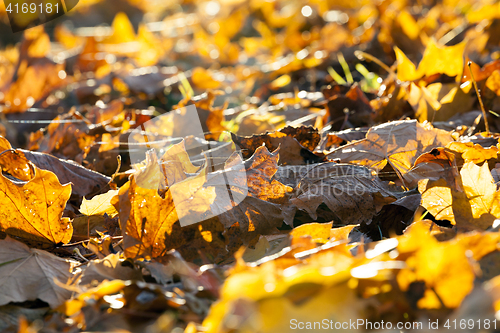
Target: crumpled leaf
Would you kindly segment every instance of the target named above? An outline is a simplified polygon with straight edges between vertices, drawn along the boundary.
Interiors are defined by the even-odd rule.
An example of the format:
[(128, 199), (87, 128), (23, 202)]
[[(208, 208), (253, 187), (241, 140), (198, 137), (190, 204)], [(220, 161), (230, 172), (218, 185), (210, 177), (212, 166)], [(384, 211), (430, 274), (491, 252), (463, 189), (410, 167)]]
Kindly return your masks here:
[(33, 301), (39, 299), (48, 303), (51, 308), (55, 308), (71, 296), (71, 291), (65, 289), (58, 284), (55, 280), (63, 284), (67, 283), (71, 276), (71, 272), (72, 268), (76, 263), (72, 261), (58, 257), (45, 251), (36, 249), (30, 249), (24, 244), (7, 237), (6, 239), (0, 241), (0, 305), (4, 305), (11, 302), (16, 302)]
[[(232, 226), (237, 220), (241, 230), (248, 232), (256, 231), (259, 234), (265, 234), (275, 230), (275, 228), (281, 226), (283, 220), (282, 205), (286, 203), (287, 199), (287, 195), (292, 189), (285, 185), (275, 178), (275, 175), (278, 170), (278, 162), (280, 149), (270, 153), (265, 146), (258, 147), (252, 157), (244, 162), (246, 173), (248, 194), (238, 205), (219, 216), (219, 220), (227, 227)], [(237, 193), (236, 184), (230, 184), (233, 194)], [(237, 159), (231, 162), (236, 163)]]
[(345, 92), (341, 91), (347, 89), (346, 87), (336, 86), (330, 89), (324, 89), (323, 92), (327, 101), (326, 106), (327, 112), (324, 118), (324, 123), (333, 122), (332, 126), (332, 130), (340, 130), (346, 128), (369, 126), (373, 124), (373, 119), (375, 114), (366, 96), (360, 88), (358, 84), (354, 84)]
[(436, 147), (443, 146), (453, 140), (450, 134), (443, 130), (433, 128), (429, 123), (422, 124), (414, 120), (404, 120), (391, 122), (372, 127), (367, 133), (365, 139), (354, 142), (338, 148), (331, 153), (327, 155), (327, 158), (334, 159), (339, 159), (341, 162), (358, 164), (373, 168), (379, 172), (388, 164), (403, 178), (419, 155)]
[(27, 181), (34, 177), (33, 171), (30, 162), (41, 169), (53, 172), (57, 177), (61, 183), (73, 183), (72, 194), (76, 197), (81, 198), (87, 195), (93, 195), (99, 193), (106, 188), (111, 179), (99, 173), (87, 169), (70, 160), (66, 160), (60, 159), (48, 154), (40, 153), (22, 149), (18, 149), (7, 152), (5, 150), (13, 149), (10, 144), (5, 138), (0, 137), (2, 143), (0, 149), (3, 153), (0, 156), (0, 164), (3, 171), (20, 180)]
[(246, 158), (250, 157), (256, 150), (260, 146), (265, 145), (269, 151), (274, 151), (280, 146), (280, 156), (279, 165), (297, 165), (320, 162), (323, 158), (312, 153), (314, 149), (320, 141), (320, 137), (316, 130), (311, 127), (303, 127), (295, 128), (287, 127), (273, 133), (269, 133), (258, 135), (254, 135), (247, 137), (242, 137), (232, 133), (232, 139), (239, 148), (242, 149), (242, 156)]
[(452, 142), (445, 147), (456, 153), (461, 154), (462, 159), (466, 161), (471, 161), (476, 164), (480, 164), (489, 159), (497, 158), (498, 152), (498, 147), (492, 146), (487, 148), (483, 148), (480, 144), (475, 144), (472, 142)]
[(331, 218), (338, 224), (357, 224), (368, 221), (372, 218), (384, 203), (388, 203), (395, 200), (394, 194), (390, 193), (383, 183), (377, 178), (371, 174), (370, 170), (365, 167), (345, 164), (329, 163), (322, 163), (305, 167), (291, 166), (280, 168), (277, 179), (283, 182), (295, 181), (289, 185), (295, 187), (283, 209), (285, 217), (285, 221), (288, 225), (293, 226), (293, 217), (298, 209), (306, 211), (314, 219), (318, 218), (316, 212), (319, 206), (323, 203), (332, 211)]
[[(260, 147), (251, 159), (245, 162), (246, 179), (239, 177), (239, 156), (227, 162), (225, 172), (207, 173), (206, 166), (197, 175), (187, 178), (168, 187), (163, 198), (158, 193), (158, 185), (162, 174), (159, 166), (155, 161), (155, 155), (151, 155), (147, 167), (136, 175), (132, 175), (129, 182), (123, 186), (112, 202), (119, 212), (121, 228), (124, 232), (125, 253), (128, 257), (145, 256), (157, 257), (164, 255), (166, 250), (183, 245), (187, 240), (182, 237), (183, 232), (190, 229), (185, 227), (181, 230), (180, 218), (184, 218), (183, 225), (189, 225), (195, 222), (207, 220), (209, 231), (213, 228), (211, 220), (206, 219), (215, 216), (227, 228), (238, 222), (241, 229), (247, 232), (265, 233), (281, 225), (283, 217), (280, 208), (285, 199), (285, 195), (290, 189), (272, 178), (277, 169), (278, 152), (270, 154), (265, 147)], [(216, 200), (221, 197), (225, 198), (228, 194), (228, 188), (232, 194), (231, 206), (225, 207), (226, 200)], [(188, 227), (199, 228), (198, 232), (202, 232), (206, 226), (193, 225)], [(209, 236), (208, 243), (212, 242), (212, 236)], [(140, 178), (146, 176), (146, 181)]]

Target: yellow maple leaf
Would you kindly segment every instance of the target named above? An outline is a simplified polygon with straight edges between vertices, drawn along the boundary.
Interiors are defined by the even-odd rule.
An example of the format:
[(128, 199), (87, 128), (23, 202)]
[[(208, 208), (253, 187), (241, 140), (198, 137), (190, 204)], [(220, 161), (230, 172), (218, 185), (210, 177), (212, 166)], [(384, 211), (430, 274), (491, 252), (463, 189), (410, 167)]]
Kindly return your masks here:
[(421, 205), (434, 215), (436, 219), (444, 220), (448, 220), (460, 229), (480, 229), (484, 230), (490, 227), (495, 219), (500, 218), (500, 192), (495, 184), (487, 163), (480, 167), (470, 161), (464, 164), (460, 172), (460, 177), (462, 185), (462, 190), (452, 188), (446, 181), (442, 179), (435, 181), (423, 180), (419, 182), (419, 190), (422, 194), (422, 200)]
[(62, 218), (62, 213), (71, 194), (71, 184), (61, 185), (55, 174), (49, 171), (39, 169), (30, 162), (31, 166), (34, 171), (34, 177), (24, 184), (20, 185), (14, 183), (3, 175), (0, 175), (0, 201), (2, 208), (0, 215), (0, 228), (8, 234), (30, 240), (44, 241), (55, 243), (68, 243), (72, 236), (73, 228), (70, 222), (69, 218)]
[(464, 42), (451, 46), (439, 46), (434, 40), (430, 40), (423, 55), (423, 57), (417, 68), (406, 56), (399, 48), (395, 47), (395, 51), (397, 60), (397, 75), (399, 80), (404, 81), (414, 81), (423, 77), (426, 76), (428, 77), (435, 74), (445, 74), (451, 77), (461, 76), (464, 66), (463, 54), (465, 49), (466, 43)]

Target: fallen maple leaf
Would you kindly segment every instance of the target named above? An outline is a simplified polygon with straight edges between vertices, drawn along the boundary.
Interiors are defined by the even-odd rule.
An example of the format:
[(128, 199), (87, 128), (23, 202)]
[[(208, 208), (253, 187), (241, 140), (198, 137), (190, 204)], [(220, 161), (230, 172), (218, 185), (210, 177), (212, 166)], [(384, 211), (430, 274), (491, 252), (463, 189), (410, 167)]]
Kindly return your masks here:
[(0, 214), (0, 228), (9, 235), (20, 237), (28, 241), (42, 241), (56, 243), (66, 243), (70, 241), (73, 230), (72, 226), (68, 218), (61, 218), (66, 204), (71, 194), (71, 184), (61, 185), (56, 176), (52, 172), (39, 169), (30, 162), (29, 164), (33, 171), (33, 178), (24, 183), (15, 183), (3, 175), (0, 175), (0, 202), (3, 208)]
[(396, 200), (393, 193), (390, 193), (382, 181), (372, 175), (367, 167), (329, 162), (302, 167), (298, 166), (289, 166), (280, 168), (277, 179), (283, 182), (294, 182), (288, 184), (295, 187), (283, 209), (285, 217), (285, 223), (293, 227), (293, 219), (298, 209), (306, 211), (313, 219), (317, 219), (317, 209), (323, 202), (329, 208), (336, 223), (345, 224), (356, 224), (369, 221), (381, 207), (384, 203), (388, 203)]
[(32, 301), (39, 299), (48, 303), (50, 307), (55, 308), (71, 296), (71, 291), (63, 288), (59, 284), (66, 284), (72, 275), (71, 271), (76, 262), (61, 258), (42, 250), (34, 249), (29, 248), (23, 244), (8, 237), (0, 242), (0, 306), (12, 302), (19, 302)]
[(453, 152), (461, 155), (462, 159), (465, 161), (471, 161), (476, 164), (480, 164), (489, 159), (497, 158), (498, 152), (498, 147), (493, 146), (486, 148), (483, 147), (479, 144), (475, 144), (472, 142), (451, 142), (445, 147)]
[[(219, 219), (227, 228), (237, 222), (238, 222), (241, 229), (246, 232), (250, 232), (254, 231), (260, 234), (265, 234), (275, 230), (275, 228), (281, 226), (283, 219), (282, 206), (286, 203), (289, 191), (293, 190), (275, 178), (275, 175), (278, 170), (278, 162), (280, 149), (270, 153), (264, 145), (257, 149), (250, 159), (245, 162), (247, 196), (231, 209), (220, 215)], [(229, 184), (233, 194), (239, 193), (244, 196), (244, 193), (237, 189), (238, 184)], [(233, 162), (236, 166), (239, 156)]]
[(480, 229), (484, 230), (492, 226), (494, 220), (500, 218), (500, 207), (499, 192), (486, 162), (480, 167), (472, 162), (466, 162), (460, 171), (461, 187), (455, 188), (442, 179), (437, 181), (421, 180), (419, 183), (419, 190), (422, 195), (422, 200), (421, 205), (425, 208), (439, 220), (448, 220), (460, 230)]
[(456, 45), (450, 46), (439, 46), (434, 40), (430, 40), (427, 46), (422, 59), (417, 69), (413, 63), (409, 60), (399, 48), (395, 47), (396, 58), (398, 62), (397, 67), (397, 71), (398, 79), (402, 81), (413, 81), (421, 78), (425, 76), (429, 77), (435, 74), (445, 74), (451, 77), (461, 76), (464, 67), (463, 54), (465, 49), (466, 43), (462, 42)]
[[(165, 254), (167, 249), (180, 246), (187, 241), (181, 237), (181, 223), (185, 226), (217, 216), (218, 220), (227, 228), (238, 222), (241, 229), (250, 232), (265, 233), (281, 225), (282, 221), (281, 205), (290, 189), (272, 178), (277, 169), (278, 152), (270, 154), (265, 147), (260, 147), (252, 157), (245, 163), (246, 177), (241, 177), (242, 165), (238, 155), (227, 162), (224, 172), (207, 173), (206, 166), (196, 175), (175, 183), (167, 188), (163, 198), (158, 193), (162, 173), (154, 155), (150, 155), (150, 159), (145, 169), (132, 176), (129, 182), (120, 189), (118, 196), (113, 199), (112, 204), (119, 210), (120, 222), (124, 235), (125, 252), (127, 256), (134, 257), (139, 255), (157, 257)], [(227, 197), (229, 189), (232, 197)], [(175, 150), (182, 147), (170, 147)]]
[(250, 157), (256, 150), (260, 146), (265, 145), (269, 151), (274, 151), (280, 146), (280, 156), (279, 165), (297, 165), (311, 163), (316, 163), (322, 161), (323, 157), (313, 154), (312, 151), (320, 141), (320, 137), (316, 130), (311, 127), (302, 126), (297, 128), (287, 127), (273, 133), (268, 133), (260, 135), (254, 135), (247, 137), (242, 137), (232, 133), (232, 139), (235, 143), (242, 151), (242, 156), (246, 158)]
[[(151, 159), (148, 163), (144, 172), (136, 176), (132, 175), (129, 182), (120, 188), (119, 192), (112, 202), (119, 214), (121, 227), (124, 237), (125, 255), (132, 258), (137, 256), (158, 257), (166, 254), (166, 250), (182, 245), (185, 240), (179, 238), (175, 239), (171, 236), (177, 234), (179, 237), (180, 227), (177, 210), (181, 207), (176, 207), (169, 187), (163, 199), (158, 193), (160, 169), (154, 154)], [(187, 199), (192, 195), (196, 194), (196, 190), (202, 190), (198, 195), (199, 201), (190, 201), (188, 209), (194, 210), (198, 207), (197, 212), (203, 214), (216, 197), (213, 189), (203, 191), (202, 186), (205, 181), (205, 171), (193, 177), (196, 184), (190, 183), (186, 186), (193, 185), (191, 192), (187, 187), (182, 187), (180, 192), (184, 191), (184, 194), (188, 194)], [(140, 179), (140, 176), (150, 173), (156, 177), (149, 178), (155, 186), (144, 186), (145, 181)], [(173, 234), (175, 226), (177, 232)]]
[(53, 172), (58, 178), (60, 183), (73, 183), (72, 194), (76, 197), (81, 198), (87, 195), (94, 195), (103, 191), (107, 186), (110, 180), (109, 178), (101, 174), (87, 169), (72, 161), (60, 159), (48, 154), (28, 151), (30, 150), (18, 149), (14, 150), (5, 138), (0, 137), (0, 152), (3, 152), (0, 156), (0, 162), (3, 172), (23, 181), (28, 181), (34, 177), (34, 173), (33, 164), (40, 169)]
[(372, 127), (367, 133), (365, 139), (354, 142), (338, 148), (331, 153), (327, 155), (327, 158), (334, 159), (338, 159), (342, 162), (362, 165), (373, 168), (379, 172), (388, 164), (395, 170), (400, 177), (404, 177), (408, 170), (412, 167), (413, 163), (419, 155), (436, 147), (443, 146), (453, 140), (450, 134), (443, 130), (433, 128), (429, 123), (422, 124), (414, 120), (406, 120), (387, 123)]
[[(448, 308), (457, 308), (464, 298), (473, 289), (475, 274), (474, 269), (468, 257), (467, 252), (477, 261), (485, 255), (495, 250), (499, 237), (498, 233), (481, 234), (477, 233), (469, 233), (448, 241), (440, 242), (432, 236), (426, 223), (420, 221), (411, 225), (404, 235), (398, 238), (399, 243), (397, 249), (405, 261), (407, 266), (398, 273), (397, 280), (400, 287), (403, 291), (407, 291), (411, 283), (421, 281), (425, 282), (426, 289), (422, 298), (418, 300), (417, 304), (419, 308), (435, 309), (444, 306)], [(434, 260), (428, 260), (430, 255)]]

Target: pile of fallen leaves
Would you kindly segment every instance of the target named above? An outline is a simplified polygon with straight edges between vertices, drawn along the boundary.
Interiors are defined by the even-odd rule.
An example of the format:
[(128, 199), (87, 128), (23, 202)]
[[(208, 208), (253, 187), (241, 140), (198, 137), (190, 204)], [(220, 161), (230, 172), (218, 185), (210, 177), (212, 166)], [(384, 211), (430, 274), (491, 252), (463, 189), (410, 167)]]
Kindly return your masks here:
[[(500, 37), (500, 3), (487, 0), (408, 1), (402, 0), (315, 1), (254, 0), (116, 1), (81, 0), (77, 8), (58, 21), (11, 36), (4, 20), (0, 43), (18, 42), (2, 46), (0, 61), (0, 332), (278, 332), (294, 330), (292, 323), (371, 321), (419, 323), (439, 322), (439, 328), (496, 329), (495, 314), (500, 312)], [(180, 128), (189, 126), (176, 111), (195, 104), (203, 133), (202, 137), (182, 136)], [(161, 151), (152, 151), (147, 141), (134, 147), (129, 139), (139, 133), (156, 142), (172, 142)], [(243, 172), (226, 182), (220, 176), (233, 172), (238, 164)], [(193, 155), (199, 145), (208, 145), (213, 163), (200, 151)], [(223, 208), (218, 203), (230, 193), (231, 202)], [(141, 160), (131, 158), (133, 149), (140, 149)], [(202, 221), (186, 225), (180, 223), (183, 218)], [(98, 20), (113, 19), (109, 27)]]

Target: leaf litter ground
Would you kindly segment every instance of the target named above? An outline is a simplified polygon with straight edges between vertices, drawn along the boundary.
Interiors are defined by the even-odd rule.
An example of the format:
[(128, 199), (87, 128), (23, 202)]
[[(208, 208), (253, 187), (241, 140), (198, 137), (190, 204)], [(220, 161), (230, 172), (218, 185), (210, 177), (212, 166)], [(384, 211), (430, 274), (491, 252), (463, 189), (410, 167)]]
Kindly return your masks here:
[[(152, 1), (83, 0), (64, 18), (12, 35), (4, 8), (0, 6), (0, 111), (0, 205), (0, 331), (5, 332), (265, 332), (336, 329), (335, 323), (363, 322), (345, 331), (371, 331), (377, 324), (388, 331), (403, 323), (402, 331), (425, 330), (436, 321), (438, 330), (495, 331), (500, 307), (500, 157), (500, 4), (486, 0), (406, 1)], [(195, 105), (202, 136), (184, 135), (183, 130), (194, 125), (182, 115), (188, 105)], [(146, 148), (159, 142), (167, 142), (154, 153)], [(132, 139), (143, 143), (134, 147)]]

